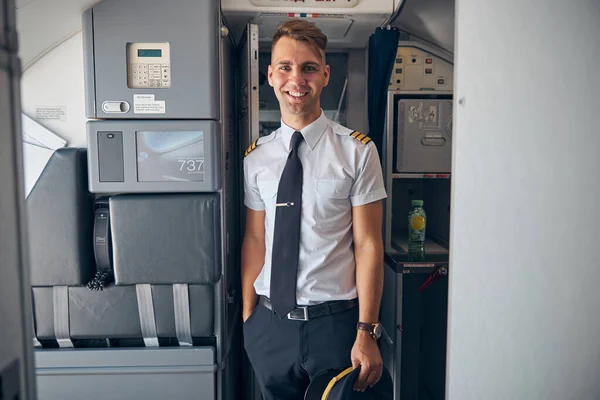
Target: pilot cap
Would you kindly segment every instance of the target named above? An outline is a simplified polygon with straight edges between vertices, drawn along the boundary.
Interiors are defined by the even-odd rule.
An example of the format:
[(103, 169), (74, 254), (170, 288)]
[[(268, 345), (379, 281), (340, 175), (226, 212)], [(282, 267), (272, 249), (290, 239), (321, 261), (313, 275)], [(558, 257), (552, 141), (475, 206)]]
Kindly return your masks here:
[(351, 367), (345, 369), (343, 368), (331, 369), (324, 371), (315, 377), (311, 382), (305, 394), (305, 400), (393, 400), (393, 385), (391, 376), (384, 366), (382, 376), (374, 387), (367, 387), (364, 392), (358, 392), (353, 390), (353, 386), (360, 372), (360, 365), (354, 369)]

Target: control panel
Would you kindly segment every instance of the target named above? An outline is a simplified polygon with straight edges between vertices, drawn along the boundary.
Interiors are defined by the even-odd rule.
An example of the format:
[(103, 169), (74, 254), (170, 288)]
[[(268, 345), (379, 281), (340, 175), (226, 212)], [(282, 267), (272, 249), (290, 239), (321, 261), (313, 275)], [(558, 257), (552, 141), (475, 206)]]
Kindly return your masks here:
[(207, 192), (219, 190), (221, 186), (221, 139), (219, 122), (208, 120), (96, 120), (87, 122), (89, 192), (97, 193), (127, 192), (131, 193), (166, 192)]
[(128, 88), (171, 88), (170, 59), (170, 48), (169, 43), (127, 43), (127, 50), (128, 82)]
[(360, 0), (250, 0), (253, 5), (258, 6), (262, 6), (283, 7), (287, 6), (321, 8), (352, 8), (359, 4)]
[(201, 120), (205, 119), (218, 120), (220, 116), (219, 46), (222, 42), (220, 38), (219, 1), (178, 0), (178, 7), (167, 1), (128, 0), (124, 1), (101, 1), (84, 12), (82, 19), (86, 117), (96, 119), (176, 120), (180, 119)]
[(388, 90), (396, 91), (433, 90), (441, 90), (445, 91), (453, 89), (453, 68), (450, 63), (435, 56), (416, 47), (400, 45), (398, 48), (395, 62), (389, 84)]

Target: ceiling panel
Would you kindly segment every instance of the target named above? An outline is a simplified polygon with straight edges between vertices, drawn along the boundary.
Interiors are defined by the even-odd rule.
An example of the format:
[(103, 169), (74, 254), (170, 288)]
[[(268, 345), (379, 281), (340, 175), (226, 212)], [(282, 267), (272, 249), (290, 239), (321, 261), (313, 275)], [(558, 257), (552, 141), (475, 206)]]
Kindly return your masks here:
[(455, 0), (404, 0), (404, 4), (399, 15), (394, 22), (393, 26), (406, 31), (434, 44), (435, 44), (450, 52), (454, 53), (454, 28)]

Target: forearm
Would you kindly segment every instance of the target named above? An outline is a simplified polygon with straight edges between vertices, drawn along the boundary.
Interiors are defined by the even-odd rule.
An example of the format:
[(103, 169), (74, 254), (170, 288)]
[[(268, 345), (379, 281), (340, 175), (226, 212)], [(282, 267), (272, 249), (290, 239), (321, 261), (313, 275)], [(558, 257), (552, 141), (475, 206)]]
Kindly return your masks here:
[(379, 318), (379, 311), (383, 289), (383, 277), (384, 273), (383, 264), (383, 245), (381, 242), (369, 241), (355, 248), (356, 270), (356, 283), (359, 301), (359, 321), (364, 322), (378, 322)]
[[(354, 248), (356, 267), (356, 281), (359, 303), (359, 322), (370, 323), (379, 323), (379, 311), (383, 289), (384, 264), (383, 259), (384, 249), (381, 235), (382, 227), (382, 202), (378, 201), (367, 205), (354, 208), (353, 219)], [(381, 376), (383, 365), (377, 342), (367, 330), (357, 329), (356, 340), (351, 352), (351, 358), (353, 366), (361, 365), (361, 371), (354, 386), (355, 390), (363, 390), (377, 382)]]
[(243, 241), (242, 248), (241, 278), (242, 287), (243, 313), (245, 316), (249, 315), (256, 305), (257, 301), (257, 296), (254, 287), (254, 282), (260, 273), (263, 266), (265, 253), (265, 241), (251, 237), (245, 237)]

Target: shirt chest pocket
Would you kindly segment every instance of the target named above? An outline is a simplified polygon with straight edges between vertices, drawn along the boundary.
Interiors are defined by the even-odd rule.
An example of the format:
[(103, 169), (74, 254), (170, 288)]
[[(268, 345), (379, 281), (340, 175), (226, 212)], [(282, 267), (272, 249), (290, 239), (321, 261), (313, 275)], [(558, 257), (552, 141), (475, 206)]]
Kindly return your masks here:
[(315, 218), (317, 226), (324, 228), (333, 228), (349, 226), (351, 222), (351, 209), (350, 194), (353, 184), (353, 180), (341, 179), (333, 179), (329, 180), (315, 180), (315, 187), (317, 197), (315, 207)]

